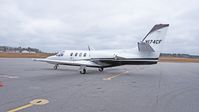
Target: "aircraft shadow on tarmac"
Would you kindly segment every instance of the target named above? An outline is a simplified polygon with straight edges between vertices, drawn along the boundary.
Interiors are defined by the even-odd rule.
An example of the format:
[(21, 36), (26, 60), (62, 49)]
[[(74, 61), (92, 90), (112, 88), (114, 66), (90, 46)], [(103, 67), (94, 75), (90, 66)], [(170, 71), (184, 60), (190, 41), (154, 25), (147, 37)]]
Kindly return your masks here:
[[(42, 71), (46, 71), (61, 72), (59, 71), (68, 72), (77, 72), (75, 73), (79, 74), (79, 68), (77, 67), (70, 68), (69, 66), (69, 68), (65, 67), (61, 67), (59, 68), (56, 70), (55, 70), (52, 68), (33, 68), (23, 70), (25, 71), (39, 71), (37, 72)], [(98, 74), (99, 75), (100, 74), (112, 72), (117, 72), (124, 71), (127, 69), (121, 68), (108, 68), (103, 71), (104, 72), (99, 72), (98, 69), (94, 68), (88, 68), (87, 71), (88, 69), (88, 74), (86, 75), (90, 74), (94, 74), (92, 75)]]

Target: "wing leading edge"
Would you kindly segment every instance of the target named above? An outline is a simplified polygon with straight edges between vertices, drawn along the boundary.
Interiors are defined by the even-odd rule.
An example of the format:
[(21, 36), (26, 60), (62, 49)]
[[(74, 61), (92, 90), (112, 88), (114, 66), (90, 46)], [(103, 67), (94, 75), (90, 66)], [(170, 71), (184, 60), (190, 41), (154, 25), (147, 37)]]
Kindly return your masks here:
[(56, 64), (59, 65), (65, 65), (78, 66), (82, 66), (93, 67), (97, 67), (98, 68), (102, 66), (94, 62), (87, 60), (81, 60), (73, 61), (59, 60), (45, 59), (32, 59), (35, 61), (45, 62), (56, 65)]

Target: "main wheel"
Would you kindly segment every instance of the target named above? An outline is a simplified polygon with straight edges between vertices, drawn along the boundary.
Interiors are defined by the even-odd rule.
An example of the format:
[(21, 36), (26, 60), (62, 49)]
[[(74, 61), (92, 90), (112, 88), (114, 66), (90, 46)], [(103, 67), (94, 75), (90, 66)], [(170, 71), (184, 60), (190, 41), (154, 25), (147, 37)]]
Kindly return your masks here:
[(101, 73), (104, 69), (103, 68), (99, 68), (99, 70)]
[(58, 64), (57, 64), (53, 67), (55, 71), (56, 69), (57, 71), (58, 65)]
[(85, 74), (86, 73), (86, 69), (84, 69), (80, 70), (81, 75), (82, 74)]

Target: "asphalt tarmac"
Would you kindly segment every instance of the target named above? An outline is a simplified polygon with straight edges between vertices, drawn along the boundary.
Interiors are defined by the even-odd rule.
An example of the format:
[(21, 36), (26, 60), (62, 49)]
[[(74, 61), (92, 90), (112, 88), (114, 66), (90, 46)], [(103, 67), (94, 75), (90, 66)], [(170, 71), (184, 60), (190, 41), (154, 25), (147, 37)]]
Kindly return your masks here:
[(78, 72), (79, 67), (60, 66), (57, 71), (52, 69), (53, 65), (40, 62), (35, 62), (30, 59), (12, 59), (0, 58), (0, 112), (43, 112), (199, 112), (199, 63), (173, 63), (161, 62), (155, 65), (145, 66), (124, 66), (105, 69), (104, 72), (100, 72), (96, 69), (88, 68), (88, 73), (83, 75)]

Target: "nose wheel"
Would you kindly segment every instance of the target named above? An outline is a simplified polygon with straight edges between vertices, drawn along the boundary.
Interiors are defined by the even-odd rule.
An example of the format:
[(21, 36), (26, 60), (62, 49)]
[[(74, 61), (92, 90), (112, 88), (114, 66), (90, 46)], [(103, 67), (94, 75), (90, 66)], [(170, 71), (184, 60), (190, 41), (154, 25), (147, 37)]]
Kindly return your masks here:
[(82, 74), (86, 74), (86, 69), (83, 69), (79, 72)]
[(86, 66), (80, 66), (80, 74), (86, 74)]

